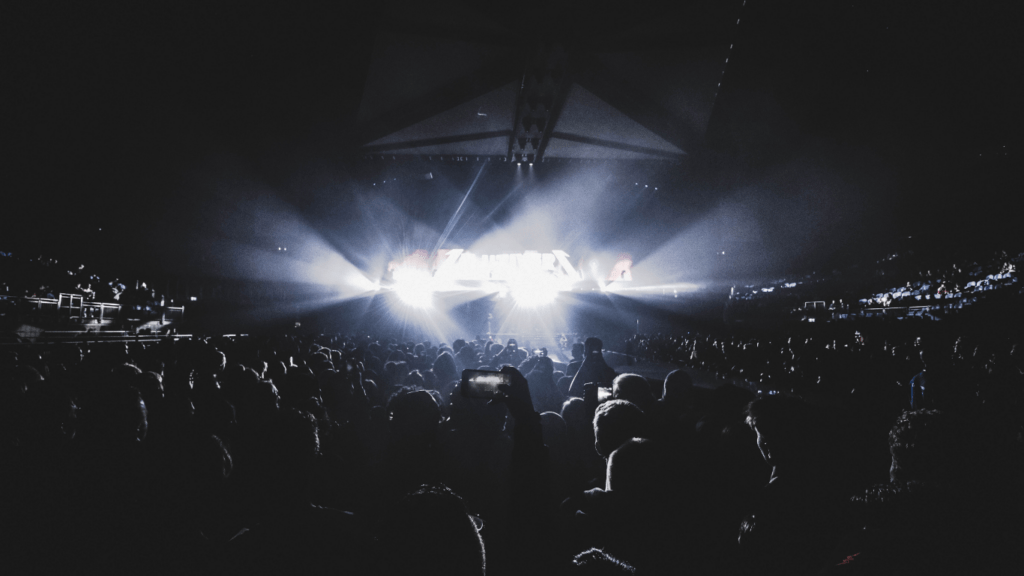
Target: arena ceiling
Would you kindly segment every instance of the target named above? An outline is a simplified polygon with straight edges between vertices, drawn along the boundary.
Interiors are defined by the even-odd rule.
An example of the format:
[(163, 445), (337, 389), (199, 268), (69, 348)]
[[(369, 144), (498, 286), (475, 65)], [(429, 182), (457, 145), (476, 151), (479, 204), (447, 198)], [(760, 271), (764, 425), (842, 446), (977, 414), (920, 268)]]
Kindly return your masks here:
[(653, 160), (678, 161), (702, 145), (746, 1), (727, 2), (701, 1), (666, 8), (601, 10), (557, 3), (543, 8), (507, 5), (484, 8), (438, 8), (424, 5), (404, 6), (383, 18), (374, 35), (372, 53), (356, 118), (356, 140), (365, 156), (486, 157), (533, 162), (557, 159)]
[[(777, 253), (797, 254), (808, 245), (825, 254), (842, 245), (858, 248), (912, 228), (914, 235), (974, 226), (974, 233), (949, 235), (957, 240), (1013, 230), (1021, 153), (1019, 107), (1024, 87), (1011, 72), (1021, 69), (1021, 19), (1000, 0), (958, 5), (908, 0), (731, 0), (595, 2), (465, 3), (392, 0), (322, 4), (226, 0), (201, 4), (5, 3), (0, 9), (5, 104), (3, 181), (12, 209), (0, 210), (0, 250), (101, 255), (117, 267), (130, 260), (165, 267), (171, 258), (192, 258), (183, 243), (214, 231), (253, 243), (266, 231), (265, 221), (245, 222), (238, 210), (262, 195), (277, 197), (319, 223), (322, 214), (344, 213), (361, 187), (390, 178), (431, 173), (462, 190), (477, 169), (452, 159), (529, 160), (566, 163), (534, 170), (536, 181), (578, 171), (572, 162), (594, 163), (579, 174), (605, 171), (628, 186), (660, 188), (650, 212), (702, 216), (704, 210), (734, 206), (750, 216), (729, 230), (763, 230)], [(491, 170), (493, 194), (518, 172)], [(1005, 227), (990, 224), (995, 214), (1007, 219)]]

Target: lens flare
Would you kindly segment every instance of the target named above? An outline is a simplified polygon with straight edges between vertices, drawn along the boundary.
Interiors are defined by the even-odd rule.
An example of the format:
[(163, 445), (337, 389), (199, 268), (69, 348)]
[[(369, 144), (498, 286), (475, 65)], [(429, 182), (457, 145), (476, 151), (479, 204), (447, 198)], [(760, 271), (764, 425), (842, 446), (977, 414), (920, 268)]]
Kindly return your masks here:
[(434, 292), (432, 278), (428, 272), (417, 270), (395, 270), (393, 289), (398, 299), (408, 306), (415, 308), (426, 309), (433, 307), (433, 296)]
[(559, 292), (559, 284), (556, 278), (549, 274), (536, 274), (511, 282), (509, 292), (518, 306), (524, 308), (535, 308), (551, 304), (556, 300)]

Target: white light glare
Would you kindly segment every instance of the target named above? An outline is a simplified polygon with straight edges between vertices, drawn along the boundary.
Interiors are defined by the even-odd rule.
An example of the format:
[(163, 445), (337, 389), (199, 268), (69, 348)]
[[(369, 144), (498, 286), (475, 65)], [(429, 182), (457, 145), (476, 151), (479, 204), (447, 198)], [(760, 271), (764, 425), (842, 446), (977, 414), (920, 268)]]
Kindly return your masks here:
[(395, 270), (393, 291), (403, 303), (411, 307), (424, 309), (431, 308), (433, 304), (433, 294), (432, 279), (428, 272), (417, 270)]
[(510, 286), (510, 293), (517, 306), (524, 308), (535, 308), (551, 304), (556, 300), (559, 290), (559, 281), (550, 274), (536, 274), (521, 279)]

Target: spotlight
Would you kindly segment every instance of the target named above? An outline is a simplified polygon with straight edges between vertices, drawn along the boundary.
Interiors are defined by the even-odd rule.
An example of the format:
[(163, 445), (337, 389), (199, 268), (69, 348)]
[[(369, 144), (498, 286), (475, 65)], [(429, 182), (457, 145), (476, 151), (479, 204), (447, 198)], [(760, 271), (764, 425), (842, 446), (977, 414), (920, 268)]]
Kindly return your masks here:
[(427, 287), (411, 284), (395, 284), (394, 290), (399, 299), (406, 305), (414, 308), (427, 309), (433, 307), (433, 292)]
[(555, 289), (533, 286), (535, 287), (521, 287), (512, 290), (512, 296), (518, 306), (525, 308), (535, 308), (547, 305), (553, 303), (557, 297), (558, 291)]
[(399, 300), (408, 306), (415, 308), (426, 309), (433, 307), (433, 289), (431, 285), (431, 278), (428, 273), (414, 270), (401, 270), (395, 272), (395, 282), (392, 288)]
[(510, 286), (510, 293), (517, 306), (524, 308), (536, 308), (551, 304), (556, 300), (559, 291), (557, 282), (552, 276), (544, 275), (539, 277), (525, 278)]

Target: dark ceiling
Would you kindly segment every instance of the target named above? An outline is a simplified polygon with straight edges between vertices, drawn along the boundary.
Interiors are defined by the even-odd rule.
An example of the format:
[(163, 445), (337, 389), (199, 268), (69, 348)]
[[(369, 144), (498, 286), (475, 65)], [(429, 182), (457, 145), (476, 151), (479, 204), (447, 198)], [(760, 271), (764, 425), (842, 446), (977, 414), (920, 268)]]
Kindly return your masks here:
[[(422, 143), (441, 147), (469, 143), (504, 156), (543, 152), (550, 159), (655, 157), (685, 163), (688, 177), (726, 198), (734, 188), (776, 182), (770, 193), (786, 199), (795, 171), (865, 184), (855, 203), (869, 203), (886, 216), (864, 223), (868, 227), (954, 225), (1010, 206), (1006, 193), (1020, 182), (1021, 19), (1010, 3), (865, 2), (736, 0), (727, 2), (505, 3), (436, 6), (421, 2), (375, 2), (338, 8), (255, 2), (104, 4), (41, 2), (4, 4), (0, 11), (4, 203), (0, 244), (17, 249), (100, 251), (121, 258), (144, 259), (169, 230), (195, 227), (216, 174), (244, 172), (300, 211), (318, 205), (317, 175), (329, 170), (332, 183), (363, 178), (365, 157), (374, 151), (423, 155)], [(537, 70), (539, 90), (524, 90), (522, 81)]]

